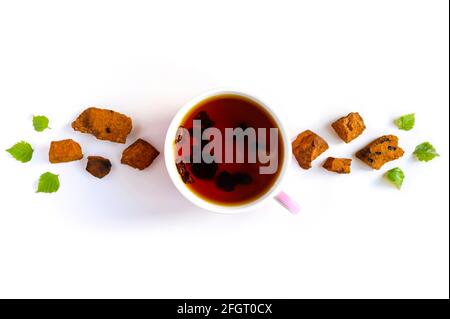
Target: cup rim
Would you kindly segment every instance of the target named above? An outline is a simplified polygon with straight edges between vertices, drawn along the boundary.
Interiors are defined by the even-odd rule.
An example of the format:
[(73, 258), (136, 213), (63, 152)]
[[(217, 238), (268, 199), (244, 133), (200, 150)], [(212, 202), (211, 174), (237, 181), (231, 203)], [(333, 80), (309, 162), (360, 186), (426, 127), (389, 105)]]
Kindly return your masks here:
[[(177, 112), (173, 118), (167, 130), (165, 139), (164, 152), (165, 165), (171, 180), (179, 192), (192, 203), (199, 207), (212, 212), (227, 214), (234, 214), (250, 210), (262, 204), (278, 190), (288, 168), (291, 160), (291, 144), (283, 123), (273, 109), (253, 95), (237, 90), (225, 88), (216, 88), (204, 92), (191, 99), (182, 106)], [(176, 167), (175, 160), (175, 155), (173, 149), (173, 144), (178, 128), (184, 117), (191, 109), (202, 101), (209, 98), (220, 95), (225, 95), (227, 94), (241, 96), (249, 99), (257, 103), (266, 110), (277, 124), (281, 134), (284, 152), (281, 171), (272, 186), (264, 194), (252, 201), (246, 203), (234, 205), (222, 205), (210, 202), (190, 191), (181, 178)]]

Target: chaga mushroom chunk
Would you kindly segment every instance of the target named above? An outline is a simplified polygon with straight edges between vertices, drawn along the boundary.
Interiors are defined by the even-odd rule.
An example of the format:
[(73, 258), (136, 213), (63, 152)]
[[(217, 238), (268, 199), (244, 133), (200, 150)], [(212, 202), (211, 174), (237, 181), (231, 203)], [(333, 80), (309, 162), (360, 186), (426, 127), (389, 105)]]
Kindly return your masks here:
[(235, 186), (236, 184), (234, 180), (233, 175), (226, 171), (223, 171), (218, 174), (216, 179), (215, 182), (216, 186), (221, 190), (227, 192), (231, 192), (235, 190)]
[(120, 143), (125, 143), (128, 136), (132, 129), (132, 120), (128, 116), (111, 110), (91, 107), (82, 112), (72, 124), (72, 128), (77, 131), (94, 135), (97, 139)]
[(190, 170), (193, 175), (197, 178), (204, 180), (209, 180), (213, 179), (216, 173), (218, 168), (218, 164), (215, 162), (208, 163), (203, 162), (199, 163), (192, 163), (190, 166)]
[(207, 112), (205, 111), (200, 111), (194, 118), (194, 120), (200, 120), (201, 122), (201, 128), (209, 128), (214, 126), (215, 124), (216, 123), (212, 120), (210, 118)]
[(329, 147), (326, 141), (322, 138), (310, 130), (306, 130), (298, 135), (292, 144), (293, 153), (299, 164), (303, 169), (310, 169), (312, 161), (318, 157), (321, 154), (326, 151)]
[(247, 185), (253, 182), (252, 178), (249, 174), (245, 173), (239, 172), (233, 174), (228, 172), (229, 171), (221, 171), (217, 176), (215, 180), (215, 183), (217, 187), (221, 190), (226, 192), (230, 192), (234, 191), (236, 186), (241, 185)]
[(340, 174), (349, 174), (351, 171), (351, 165), (352, 159), (340, 158), (328, 157), (324, 164), (323, 163), (323, 167), (329, 171), (334, 172)]
[(404, 152), (398, 145), (398, 137), (391, 135), (386, 135), (378, 138), (356, 153), (356, 157), (374, 169), (379, 169), (386, 163), (390, 161), (395, 160), (403, 156)]
[(352, 112), (346, 116), (341, 118), (336, 121), (331, 125), (341, 139), (348, 143), (350, 142), (362, 134), (366, 127), (364, 123), (363, 118), (356, 112)]
[(194, 181), (190, 173), (187, 168), (186, 164), (185, 163), (181, 161), (182, 162), (176, 163), (176, 167), (179, 174), (185, 184), (190, 184), (194, 183)]
[(71, 139), (65, 139), (67, 140), (56, 141), (52, 141), (50, 146), (49, 153), (49, 161), (52, 163), (61, 163), (74, 161), (82, 159), (83, 157), (81, 146), (78, 143)]
[(88, 162), (86, 168), (87, 171), (92, 175), (98, 178), (102, 178), (107, 175), (108, 175), (111, 169), (112, 165), (110, 161), (110, 160), (100, 156), (88, 156)]
[(155, 158), (160, 154), (159, 151), (146, 141), (142, 139), (139, 139), (126, 148), (123, 152), (121, 160), (121, 164), (125, 164), (137, 169), (142, 170), (146, 168), (151, 165)]

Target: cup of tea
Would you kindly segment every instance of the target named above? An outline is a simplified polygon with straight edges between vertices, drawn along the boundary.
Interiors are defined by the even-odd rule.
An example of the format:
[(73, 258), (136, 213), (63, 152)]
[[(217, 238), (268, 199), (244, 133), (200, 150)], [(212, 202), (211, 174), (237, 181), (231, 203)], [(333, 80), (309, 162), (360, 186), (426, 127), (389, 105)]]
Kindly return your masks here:
[(272, 108), (257, 98), (239, 91), (216, 89), (204, 93), (187, 102), (175, 115), (167, 131), (165, 142), (165, 162), (170, 178), (180, 193), (197, 206), (210, 211), (221, 213), (237, 213), (251, 209), (274, 197), (279, 191), (279, 186), (291, 161), (291, 143), (284, 126)]

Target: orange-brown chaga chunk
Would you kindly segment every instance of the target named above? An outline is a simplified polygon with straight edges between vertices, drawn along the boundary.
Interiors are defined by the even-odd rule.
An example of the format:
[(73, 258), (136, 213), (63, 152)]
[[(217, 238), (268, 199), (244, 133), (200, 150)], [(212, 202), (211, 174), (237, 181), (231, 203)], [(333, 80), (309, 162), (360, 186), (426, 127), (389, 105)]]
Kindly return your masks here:
[(139, 139), (126, 148), (123, 152), (121, 162), (123, 164), (125, 164), (137, 169), (142, 170), (146, 168), (151, 165), (155, 158), (159, 155), (159, 151), (155, 148), (149, 143), (142, 139)]
[(86, 168), (87, 171), (92, 175), (98, 178), (102, 178), (107, 175), (108, 175), (111, 170), (112, 165), (110, 161), (110, 160), (100, 156), (88, 156), (88, 162)]
[(111, 110), (91, 107), (82, 112), (72, 124), (72, 128), (77, 131), (94, 135), (97, 139), (120, 143), (125, 143), (128, 136), (132, 129), (132, 120), (128, 116)]
[(398, 137), (391, 135), (386, 135), (378, 138), (362, 149), (356, 153), (356, 157), (358, 158), (373, 168), (378, 170), (386, 163), (393, 160), (397, 159), (403, 156), (404, 152), (398, 145)]
[(336, 121), (331, 125), (341, 139), (348, 143), (350, 142), (362, 134), (366, 127), (364, 123), (363, 118), (356, 112), (352, 112), (346, 116), (341, 118)]
[(65, 139), (67, 140), (56, 141), (52, 141), (50, 146), (49, 153), (49, 161), (52, 163), (60, 163), (74, 161), (82, 159), (83, 157), (81, 146), (78, 143), (71, 139)]
[(329, 146), (325, 140), (310, 130), (306, 130), (298, 135), (296, 139), (293, 141), (292, 146), (293, 153), (299, 164), (303, 169), (307, 169), (311, 168), (311, 162), (315, 159), (321, 154), (328, 149)]
[(324, 162), (323, 167), (329, 171), (334, 172), (341, 174), (349, 174), (351, 171), (351, 164), (352, 160), (353, 159), (328, 157), (326, 161)]

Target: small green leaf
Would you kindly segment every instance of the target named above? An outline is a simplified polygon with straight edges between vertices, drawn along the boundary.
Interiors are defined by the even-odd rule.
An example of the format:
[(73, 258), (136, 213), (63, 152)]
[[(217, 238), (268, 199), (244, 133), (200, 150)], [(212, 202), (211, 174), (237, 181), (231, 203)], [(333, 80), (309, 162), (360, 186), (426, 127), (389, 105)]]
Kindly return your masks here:
[(415, 123), (415, 114), (413, 113), (409, 114), (407, 114), (402, 116), (395, 120), (395, 123), (399, 129), (408, 131), (412, 129), (414, 127)]
[(40, 115), (38, 116), (33, 116), (33, 124), (34, 128), (37, 132), (41, 132), (48, 128), (49, 128), (49, 120), (46, 116)]
[(45, 172), (47, 173), (42, 174), (39, 179), (37, 192), (40, 193), (51, 193), (55, 192), (59, 189), (60, 185), (59, 179), (58, 175), (56, 175), (50, 172)]
[(9, 153), (17, 160), (23, 163), (30, 161), (32, 159), (33, 151), (34, 151), (30, 144), (24, 141), (22, 141), (17, 143), (10, 148), (6, 150)]
[(428, 142), (424, 142), (416, 146), (414, 153), (418, 160), (427, 162), (433, 159), (437, 156), (439, 156), (432, 144)]
[(402, 184), (405, 177), (404, 172), (398, 167), (388, 170), (385, 176), (386, 176), (388, 180), (392, 182), (398, 189), (401, 189)]

